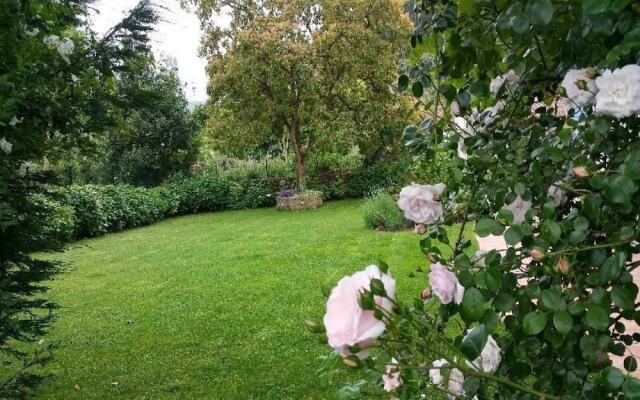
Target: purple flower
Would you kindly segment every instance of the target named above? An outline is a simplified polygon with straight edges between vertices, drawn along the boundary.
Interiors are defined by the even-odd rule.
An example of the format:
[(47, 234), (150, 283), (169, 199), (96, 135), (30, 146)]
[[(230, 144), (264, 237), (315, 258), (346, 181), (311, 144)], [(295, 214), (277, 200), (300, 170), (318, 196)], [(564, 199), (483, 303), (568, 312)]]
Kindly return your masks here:
[(297, 193), (295, 190), (289, 189), (285, 189), (287, 190), (283, 190), (279, 193), (279, 197), (284, 198), (294, 197)]

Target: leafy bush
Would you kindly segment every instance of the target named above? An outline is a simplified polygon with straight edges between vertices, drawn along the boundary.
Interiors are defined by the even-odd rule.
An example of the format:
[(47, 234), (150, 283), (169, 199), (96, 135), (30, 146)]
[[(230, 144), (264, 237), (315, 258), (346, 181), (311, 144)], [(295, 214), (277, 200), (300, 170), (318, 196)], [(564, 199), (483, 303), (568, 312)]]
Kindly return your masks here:
[(408, 226), (407, 222), (392, 196), (387, 192), (383, 190), (376, 190), (365, 201), (361, 208), (365, 225), (368, 229), (397, 230)]
[[(402, 139), (428, 167), (449, 160), (450, 176), (425, 175), (423, 179), (441, 179), (449, 185), (413, 185), (404, 190), (402, 204), (407, 216), (428, 226), (418, 243), (425, 256), (429, 288), (411, 301), (396, 296), (396, 285), (385, 262), (341, 279), (328, 298), (324, 326), (309, 320), (309, 329), (322, 334), (348, 367), (360, 370), (362, 379), (341, 389), (344, 398), (433, 398), (525, 400), (640, 399), (640, 382), (634, 348), (640, 336), (627, 328), (640, 322), (637, 281), (632, 274), (640, 265), (640, 134), (640, 23), (638, 2), (577, 0), (475, 1), (428, 0), (407, 2), (416, 28), (411, 40), (413, 49), (398, 83), (400, 89), (407, 89), (428, 108), (423, 122), (406, 127)], [(464, 236), (464, 225), (473, 223), (477, 236), (504, 235), (505, 243), (478, 253), (469, 252), (472, 241)], [(464, 210), (454, 210), (452, 199), (465, 199)], [(462, 215), (462, 227), (451, 230), (457, 215)]]

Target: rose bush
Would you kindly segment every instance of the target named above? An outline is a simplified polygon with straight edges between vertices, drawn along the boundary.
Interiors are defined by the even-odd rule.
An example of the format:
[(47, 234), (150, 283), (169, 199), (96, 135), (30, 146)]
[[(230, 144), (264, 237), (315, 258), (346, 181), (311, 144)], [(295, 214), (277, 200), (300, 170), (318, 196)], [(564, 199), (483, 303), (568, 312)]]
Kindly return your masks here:
[[(360, 371), (370, 385), (358, 384), (341, 393), (344, 397), (375, 396), (390, 388), (392, 398), (443, 398), (521, 400), (640, 399), (640, 380), (633, 376), (638, 363), (629, 348), (640, 340), (640, 334), (628, 332), (628, 324), (639, 324), (638, 287), (631, 272), (639, 267), (640, 165), (640, 4), (631, 1), (557, 0), (455, 0), (408, 1), (408, 9), (415, 26), (405, 70), (398, 82), (400, 90), (409, 88), (426, 110), (427, 119), (404, 130), (403, 139), (416, 156), (426, 159), (447, 150), (456, 160), (451, 181), (436, 196), (416, 184), (403, 191), (399, 205), (410, 219), (428, 225), (419, 245), (431, 267), (427, 280), (431, 288), (408, 303), (389, 297), (393, 310), (381, 310), (370, 301), (371, 296), (385, 296), (373, 280), (360, 294), (360, 306), (366, 305), (386, 327), (363, 360), (348, 354), (343, 363)], [(503, 235), (508, 247), (472, 254), (472, 240), (463, 236), (465, 224), (473, 222), (478, 236)], [(454, 223), (451, 213), (461, 193), (471, 193), (459, 234), (449, 238), (443, 226)], [(390, 385), (388, 365), (398, 374)], [(353, 311), (346, 311), (340, 318), (348, 319)], [(618, 357), (621, 369), (612, 363)]]

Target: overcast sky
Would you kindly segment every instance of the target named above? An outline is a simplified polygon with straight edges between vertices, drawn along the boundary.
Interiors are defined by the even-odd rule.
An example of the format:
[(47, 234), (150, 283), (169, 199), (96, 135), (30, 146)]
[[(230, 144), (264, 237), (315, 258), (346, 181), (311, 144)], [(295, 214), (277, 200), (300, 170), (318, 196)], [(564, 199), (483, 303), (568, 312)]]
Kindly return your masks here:
[[(206, 87), (207, 79), (205, 71), (206, 61), (197, 55), (201, 36), (200, 24), (195, 14), (186, 11), (180, 7), (178, 0), (155, 0), (156, 3), (169, 9), (161, 12), (163, 21), (158, 24), (152, 38), (152, 46), (155, 54), (159, 59), (169, 58), (175, 60), (181, 80), (185, 86), (185, 93), (189, 101), (206, 101)], [(139, 0), (100, 0), (93, 4), (98, 12), (90, 17), (94, 30), (100, 34), (104, 33), (112, 26), (121, 20), (125, 13), (136, 5)], [(222, 24), (226, 23), (224, 16), (216, 19)]]

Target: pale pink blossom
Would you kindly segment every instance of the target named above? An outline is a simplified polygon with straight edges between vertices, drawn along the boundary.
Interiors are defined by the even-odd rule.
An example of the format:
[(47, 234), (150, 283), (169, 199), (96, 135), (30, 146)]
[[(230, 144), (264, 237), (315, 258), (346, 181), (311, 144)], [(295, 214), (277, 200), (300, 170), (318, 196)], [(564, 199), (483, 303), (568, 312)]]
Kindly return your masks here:
[(368, 355), (368, 349), (385, 330), (385, 323), (375, 318), (373, 311), (369, 310), (364, 310), (360, 307), (359, 300), (360, 294), (370, 289), (371, 279), (378, 279), (382, 281), (388, 297), (374, 296), (375, 305), (387, 312), (391, 312), (392, 306), (391, 298), (395, 297), (396, 282), (389, 274), (381, 272), (378, 266), (370, 265), (365, 270), (357, 272), (350, 276), (343, 277), (332, 291), (328, 299), (326, 307), (326, 313), (323, 320), (326, 330), (329, 345), (345, 357), (351, 355), (349, 348), (357, 345), (361, 351), (355, 355), (364, 360)]
[(442, 304), (448, 304), (453, 301), (457, 304), (461, 303), (464, 296), (465, 289), (459, 282), (455, 274), (447, 269), (445, 266), (440, 263), (435, 263), (431, 265), (429, 276), (429, 281), (432, 291), (440, 300)]
[[(489, 335), (486, 343), (480, 355), (472, 362), (467, 362), (469, 366), (473, 367), (478, 370), (485, 372), (495, 372), (498, 368), (502, 360), (501, 355), (501, 350), (497, 343), (491, 335)], [(471, 332), (472, 329), (468, 329), (467, 333)]]
[(609, 70), (605, 70), (600, 77), (596, 78), (596, 84), (599, 90), (596, 96), (595, 110), (598, 115), (609, 115), (619, 118), (623, 118), (640, 113), (640, 66), (634, 64), (630, 64), (613, 71)]
[(429, 225), (441, 221), (443, 214), (443, 209), (440, 201), (440, 196), (445, 189), (445, 185), (441, 183), (434, 185), (421, 185), (413, 183), (403, 188), (400, 192), (397, 203), (399, 207), (403, 211), (406, 218), (420, 224), (424, 224)]
[(391, 392), (400, 387), (402, 383), (402, 379), (400, 377), (398, 362), (395, 358), (392, 358), (391, 363), (386, 364), (385, 373), (382, 377), (384, 385), (384, 391)]
[(525, 216), (527, 212), (531, 207), (531, 202), (523, 200), (521, 196), (517, 195), (516, 199), (512, 203), (508, 205), (503, 207), (503, 209), (511, 212), (513, 216), (513, 224), (519, 225), (525, 221)]
[(570, 69), (566, 74), (561, 84), (570, 100), (578, 106), (583, 107), (593, 103), (595, 96), (598, 91), (598, 88), (593, 78), (596, 72), (594, 68), (586, 68), (582, 69)]

